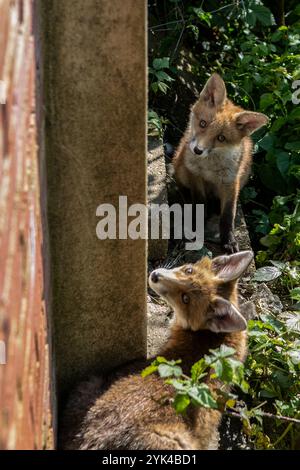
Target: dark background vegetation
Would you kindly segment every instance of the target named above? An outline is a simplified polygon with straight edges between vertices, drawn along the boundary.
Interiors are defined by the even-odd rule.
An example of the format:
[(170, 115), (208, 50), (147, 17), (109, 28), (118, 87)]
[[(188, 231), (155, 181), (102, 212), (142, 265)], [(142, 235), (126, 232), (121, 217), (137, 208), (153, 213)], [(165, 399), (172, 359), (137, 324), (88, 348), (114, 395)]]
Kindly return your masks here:
[[(286, 319), (275, 319), (267, 315), (250, 324), (250, 353), (246, 373), (250, 382), (250, 406), (260, 411), (265, 408), (278, 416), (300, 418), (300, 385), (299, 374), (300, 352), (300, 189), (300, 106), (292, 103), (293, 82), (300, 79), (300, 4), (295, 0), (238, 0), (233, 1), (195, 0), (149, 0), (149, 135), (160, 135), (166, 142), (177, 145), (186, 127), (190, 106), (212, 72), (218, 72), (226, 82), (229, 98), (246, 109), (263, 112), (269, 116), (270, 124), (254, 134), (255, 148), (253, 172), (248, 184), (242, 192), (241, 199), (258, 265), (263, 268), (256, 275), (256, 282), (272, 281), (287, 306), (288, 314)], [(257, 448), (296, 448), (299, 444), (299, 426), (292, 422), (276, 420), (270, 423), (257, 415), (250, 432)]]

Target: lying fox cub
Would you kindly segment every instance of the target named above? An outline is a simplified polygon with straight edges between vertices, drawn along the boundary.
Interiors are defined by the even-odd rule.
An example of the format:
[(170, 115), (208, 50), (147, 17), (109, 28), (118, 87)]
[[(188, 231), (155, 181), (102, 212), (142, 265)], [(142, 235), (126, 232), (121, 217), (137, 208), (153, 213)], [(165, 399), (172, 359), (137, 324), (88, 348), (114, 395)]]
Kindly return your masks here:
[(238, 246), (234, 236), (234, 222), (239, 191), (246, 183), (250, 172), (252, 160), (252, 141), (249, 136), (255, 131), (267, 123), (268, 119), (264, 114), (244, 110), (236, 106), (227, 98), (225, 83), (218, 74), (213, 74), (207, 82), (197, 102), (192, 106), (187, 130), (181, 141), (173, 161), (176, 180), (182, 186), (191, 190), (193, 202), (206, 203), (212, 196), (220, 201), (220, 235), (222, 247), (229, 253), (238, 252)]
[[(121, 449), (216, 449), (218, 445), (218, 428), (221, 417), (220, 410), (190, 407), (186, 415), (178, 415), (167, 398), (174, 394), (172, 387), (156, 374), (142, 378), (141, 372), (150, 362), (145, 361), (128, 365), (114, 372), (107, 379), (95, 378), (79, 385), (70, 398), (65, 413), (61, 435), (61, 447), (67, 449), (104, 449), (108, 450)], [(246, 355), (246, 321), (239, 311), (237, 292), (237, 280), (247, 268), (253, 257), (252, 251), (246, 251), (227, 256), (220, 256), (212, 260), (205, 258), (193, 265), (187, 265), (170, 270), (158, 269), (152, 272), (149, 278), (149, 285), (175, 309), (175, 319), (170, 338), (165, 347), (160, 353), (168, 359), (182, 359), (182, 366), (185, 373), (189, 373), (192, 365), (211, 350), (217, 348), (222, 344), (235, 347), (238, 360), (244, 360)], [(212, 379), (208, 378), (207, 383), (212, 390), (216, 385)]]

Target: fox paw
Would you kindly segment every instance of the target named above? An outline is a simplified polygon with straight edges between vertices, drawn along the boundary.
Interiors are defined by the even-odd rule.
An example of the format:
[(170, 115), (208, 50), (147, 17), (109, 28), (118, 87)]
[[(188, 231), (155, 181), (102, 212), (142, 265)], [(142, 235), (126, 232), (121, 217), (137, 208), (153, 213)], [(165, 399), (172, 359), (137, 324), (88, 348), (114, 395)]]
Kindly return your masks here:
[(231, 254), (235, 253), (239, 251), (239, 246), (232, 232), (231, 231), (226, 239), (223, 239), (221, 244), (222, 246), (222, 247), (226, 253)]

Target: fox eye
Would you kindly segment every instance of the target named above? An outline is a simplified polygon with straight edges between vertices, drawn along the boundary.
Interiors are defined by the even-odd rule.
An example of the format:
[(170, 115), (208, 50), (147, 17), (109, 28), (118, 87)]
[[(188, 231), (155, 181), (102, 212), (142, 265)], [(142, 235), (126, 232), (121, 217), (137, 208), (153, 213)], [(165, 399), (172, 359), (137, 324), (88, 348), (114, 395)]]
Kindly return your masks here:
[(225, 136), (221, 134), (218, 136), (218, 141), (220, 142), (224, 142), (225, 140)]
[(190, 299), (188, 295), (184, 293), (183, 295), (182, 293), (182, 301), (184, 304), (188, 304)]
[(193, 268), (191, 267), (187, 267), (185, 270), (185, 274), (192, 274), (193, 272)]
[(205, 128), (207, 126), (207, 122), (204, 120), (200, 120), (200, 126), (201, 128)]

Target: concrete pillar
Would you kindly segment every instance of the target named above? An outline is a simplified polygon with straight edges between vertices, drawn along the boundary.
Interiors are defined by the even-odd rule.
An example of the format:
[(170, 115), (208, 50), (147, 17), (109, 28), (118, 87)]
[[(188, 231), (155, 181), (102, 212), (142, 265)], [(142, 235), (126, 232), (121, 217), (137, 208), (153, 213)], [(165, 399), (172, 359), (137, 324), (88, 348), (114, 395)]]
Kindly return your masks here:
[(96, 216), (97, 205), (111, 202), (117, 209), (119, 195), (128, 195), (128, 204), (146, 203), (146, 155), (145, 136), (146, 84), (145, 73), (146, 67), (145, 20), (146, 4), (145, 0), (36, 0), (37, 67), (41, 78), (38, 92), (44, 102), (40, 134), (44, 136), (44, 156), (46, 161), (48, 192), (48, 216), (50, 239), (55, 355), (59, 391), (64, 392), (76, 381), (90, 372), (101, 372), (146, 354), (146, 240), (99, 240), (96, 235), (96, 226), (99, 220)]

